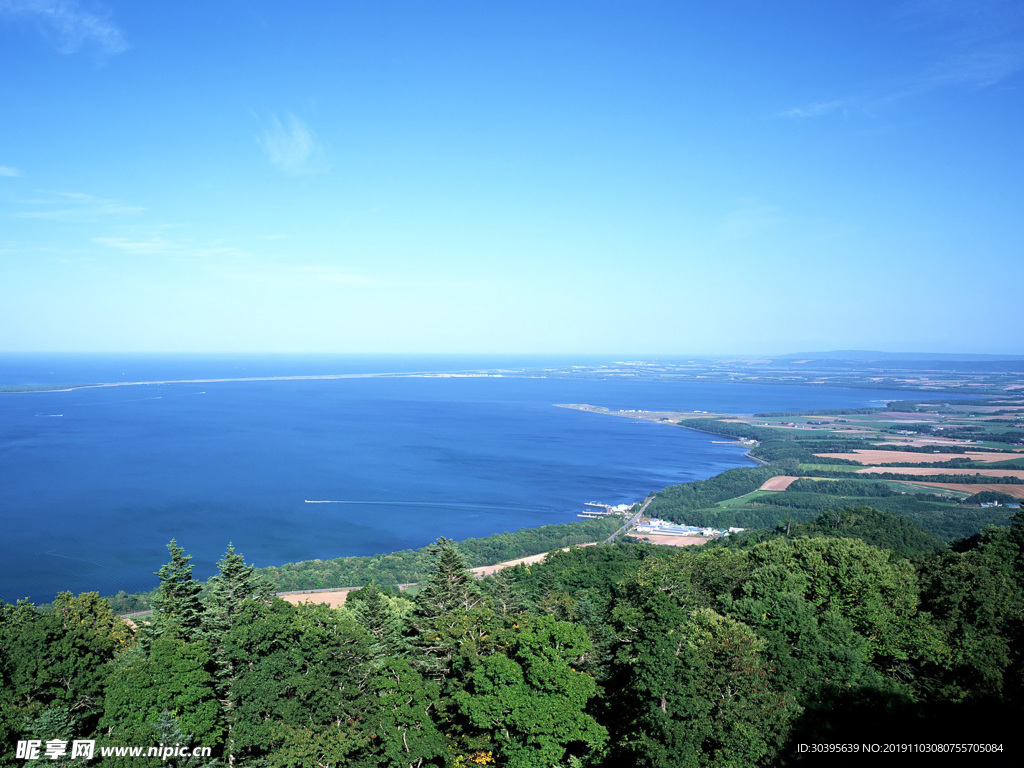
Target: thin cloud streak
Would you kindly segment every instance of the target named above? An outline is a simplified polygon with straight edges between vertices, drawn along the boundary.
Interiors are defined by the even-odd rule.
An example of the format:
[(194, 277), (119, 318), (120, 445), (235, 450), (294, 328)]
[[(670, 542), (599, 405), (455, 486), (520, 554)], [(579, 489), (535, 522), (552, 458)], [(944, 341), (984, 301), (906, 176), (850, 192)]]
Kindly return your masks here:
[(952, 86), (982, 88), (994, 85), (1024, 69), (1024, 41), (1020, 38), (1024, 27), (1024, 14), (1019, 3), (1002, 0), (920, 0), (897, 12), (896, 16), (903, 24), (918, 28), (931, 28), (934, 32), (939, 48), (944, 51), (933, 65), (919, 76), (915, 84), (923, 90)]
[(112, 55), (124, 52), (129, 46), (120, 28), (107, 19), (84, 9), (74, 0), (0, 0), (0, 15), (11, 17), (26, 17), (36, 21), (44, 35), (53, 39), (59, 53), (72, 54), (87, 46), (95, 46), (101, 54)]
[(94, 237), (93, 243), (124, 253), (138, 256), (163, 257), (182, 263), (201, 264), (209, 276), (232, 283), (281, 287), (286, 285), (294, 289), (312, 290), (319, 286), (371, 286), (381, 284), (381, 279), (370, 275), (351, 271), (339, 266), (321, 262), (297, 263), (285, 258), (263, 255), (230, 245), (194, 243), (188, 240), (170, 240), (158, 234), (145, 234), (141, 232), (129, 237), (121, 236)]
[(110, 217), (133, 216), (144, 213), (146, 208), (130, 205), (116, 199), (106, 199), (83, 193), (59, 193), (55, 198), (20, 201), (22, 205), (42, 207), (38, 209), (17, 211), (11, 214), (14, 218), (65, 221), (93, 221)]
[(924, 83), (938, 87), (946, 85), (963, 85), (976, 88), (983, 88), (995, 85), (1024, 68), (1024, 44), (1008, 41), (982, 49), (967, 51), (951, 56), (938, 64), (924, 77)]
[(198, 244), (187, 238), (181, 239), (169, 239), (163, 235), (144, 230), (136, 229), (133, 234), (93, 237), (92, 242), (110, 249), (133, 255), (148, 256), (163, 256), (177, 258), (211, 259), (226, 257), (248, 258), (252, 255), (242, 249), (231, 245), (211, 244)]
[(835, 111), (843, 107), (845, 103), (843, 100), (833, 100), (825, 102), (819, 102), (803, 106), (792, 108), (779, 113), (778, 117), (792, 119), (802, 119), (819, 117)]
[(179, 247), (161, 238), (145, 240), (120, 237), (95, 237), (92, 241), (100, 245), (134, 254), (143, 255), (165, 254), (180, 251)]
[(842, 100), (823, 101), (795, 107), (778, 113), (775, 117), (800, 120), (821, 117), (840, 109), (856, 109), (869, 115), (884, 107), (909, 98), (919, 98), (939, 91), (956, 88), (981, 89), (993, 87), (1024, 71), (1024, 12), (1020, 3), (1001, 0), (919, 0), (894, 11), (892, 17), (898, 25), (927, 36), (934, 54), (931, 62), (915, 72), (893, 77), (875, 93)]
[(0, 166), (0, 177), (20, 177), (21, 175), (20, 171), (16, 168), (9, 166)]

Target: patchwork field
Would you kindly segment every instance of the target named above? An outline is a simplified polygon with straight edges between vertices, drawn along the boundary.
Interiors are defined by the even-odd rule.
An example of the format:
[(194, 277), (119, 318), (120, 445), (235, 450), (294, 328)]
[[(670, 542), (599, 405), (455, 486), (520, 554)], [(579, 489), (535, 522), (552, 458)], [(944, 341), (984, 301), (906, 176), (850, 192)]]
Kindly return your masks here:
[(800, 472), (818, 471), (848, 473), (854, 474), (860, 471), (857, 466), (819, 463), (805, 463), (801, 462), (798, 468)]
[(963, 484), (921, 481), (906, 481), (910, 484), (927, 488), (939, 488), (964, 492), (972, 495), (980, 492), (987, 491), (1005, 494), (1017, 499), (1024, 499), (1024, 485), (1006, 484)]
[(979, 475), (989, 477), (1012, 477), (1024, 480), (1024, 470), (1018, 469), (996, 469), (980, 467), (976, 468), (932, 468), (910, 467), (870, 467), (862, 469), (857, 469), (855, 473), (859, 475), (868, 474), (895, 474), (918, 475), (957, 475), (964, 476)]
[(911, 438), (899, 440), (888, 440), (883, 442), (873, 443), (878, 446), (895, 445), (918, 447), (958, 445), (963, 445), (963, 441), (949, 438), (933, 437), (923, 437), (919, 438)]
[(291, 594), (281, 594), (277, 596), (293, 605), (308, 604), (325, 604), (332, 608), (338, 608), (343, 606), (349, 594), (354, 589), (338, 589), (340, 590)]
[(784, 491), (794, 482), (799, 478), (795, 476), (779, 475), (781, 476), (772, 477), (760, 486), (759, 490), (764, 491)]
[(955, 459), (968, 459), (984, 463), (988, 463), (1012, 460), (1021, 458), (1021, 454), (1017, 452), (985, 452), (939, 453), (857, 449), (847, 453), (817, 453), (813, 455), (822, 458), (835, 458), (853, 461), (867, 465), (894, 463), (919, 464), (935, 463), (951, 461)]
[(702, 545), (711, 540), (710, 538), (698, 536), (683, 536), (646, 534), (636, 538), (653, 544), (679, 547), (696, 546)]

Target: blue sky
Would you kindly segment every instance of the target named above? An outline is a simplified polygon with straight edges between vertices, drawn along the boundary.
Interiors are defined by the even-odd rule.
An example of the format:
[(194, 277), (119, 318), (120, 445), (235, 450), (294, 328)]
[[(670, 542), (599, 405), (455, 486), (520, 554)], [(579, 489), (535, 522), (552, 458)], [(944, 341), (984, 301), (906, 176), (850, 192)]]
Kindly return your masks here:
[(1018, 2), (534, 2), (269, 2), (152, 3), (81, 0), (0, 0), (0, 351), (391, 352), (729, 354), (841, 349), (1024, 353), (1019, 314), (1024, 273), (1024, 7)]

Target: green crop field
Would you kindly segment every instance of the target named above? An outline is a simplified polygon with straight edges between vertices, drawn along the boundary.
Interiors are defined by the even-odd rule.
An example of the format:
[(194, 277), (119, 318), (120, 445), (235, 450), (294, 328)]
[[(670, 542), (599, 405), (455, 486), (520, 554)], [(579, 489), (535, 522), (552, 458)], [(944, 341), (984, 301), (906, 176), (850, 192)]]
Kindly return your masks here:
[(747, 504), (763, 496), (780, 493), (780, 491), (766, 491), (756, 490), (744, 495), (719, 502), (715, 507), (724, 508), (728, 508), (742, 506)]
[(817, 471), (854, 473), (863, 468), (860, 466), (846, 465), (807, 463), (799, 463), (799, 471), (803, 472), (808, 471)]

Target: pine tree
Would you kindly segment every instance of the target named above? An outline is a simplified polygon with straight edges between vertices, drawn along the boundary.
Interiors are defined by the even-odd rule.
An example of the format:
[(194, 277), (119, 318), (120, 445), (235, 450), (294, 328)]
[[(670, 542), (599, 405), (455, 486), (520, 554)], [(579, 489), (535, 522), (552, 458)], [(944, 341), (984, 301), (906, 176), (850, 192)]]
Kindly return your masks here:
[(506, 568), (490, 576), (484, 583), (484, 588), (489, 599), (497, 613), (502, 616), (506, 616), (524, 611), (528, 601), (519, 583), (516, 568)]
[(226, 553), (218, 563), (218, 573), (208, 581), (209, 593), (204, 624), (206, 637), (211, 650), (217, 695), (221, 705), (228, 731), (226, 749), (228, 764), (234, 764), (234, 741), (233, 732), (236, 716), (237, 695), (236, 688), (239, 676), (238, 664), (225, 647), (225, 639), (231, 630), (242, 621), (242, 611), (247, 603), (255, 602), (268, 603), (272, 597), (272, 588), (268, 579), (253, 566), (245, 564), (243, 555), (236, 552), (230, 542)]
[(359, 590), (351, 593), (346, 604), (350, 609), (358, 622), (372, 637), (371, 650), (375, 657), (395, 656), (403, 650), (402, 623), (388, 599), (373, 582)]
[(162, 566), (156, 574), (161, 582), (153, 602), (157, 635), (167, 631), (175, 632), (188, 641), (197, 641), (201, 634), (204, 608), (199, 596), (201, 585), (192, 578), (191, 556), (185, 555), (183, 550), (173, 538), (167, 546), (171, 558), (170, 562)]
[(414, 642), (422, 651), (418, 658), (424, 673), (434, 679), (441, 679), (449, 675), (455, 650), (460, 642), (466, 638), (468, 625), (475, 624), (468, 615), (481, 601), (481, 590), (467, 569), (465, 561), (450, 539), (440, 538), (430, 550), (435, 559), (430, 575), (424, 587), (417, 596), (413, 624), (415, 632)]
[(253, 600), (264, 602), (269, 601), (272, 595), (272, 587), (267, 577), (256, 569), (254, 565), (247, 565), (242, 554), (235, 552), (233, 544), (229, 543), (228, 549), (222, 559), (217, 562), (218, 573), (209, 580), (206, 625), (211, 634), (221, 634), (229, 629), (246, 601)]
[(470, 610), (480, 602), (481, 597), (480, 590), (473, 576), (469, 573), (466, 561), (456, 547), (453, 541), (442, 537), (429, 550), (435, 557), (431, 573), (425, 586), (417, 597), (418, 614), (422, 616), (438, 616), (456, 610)]

